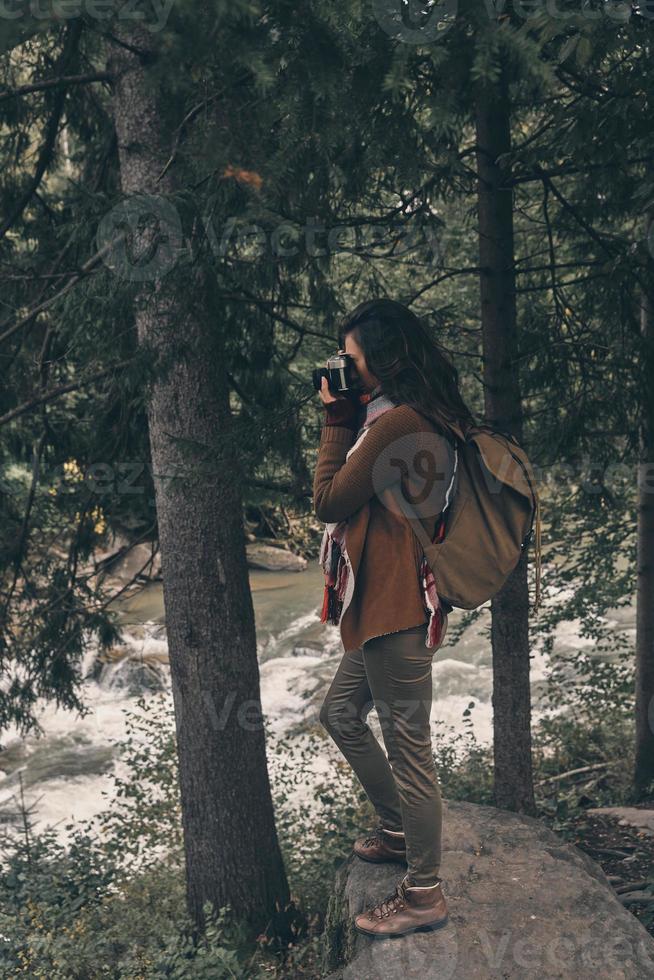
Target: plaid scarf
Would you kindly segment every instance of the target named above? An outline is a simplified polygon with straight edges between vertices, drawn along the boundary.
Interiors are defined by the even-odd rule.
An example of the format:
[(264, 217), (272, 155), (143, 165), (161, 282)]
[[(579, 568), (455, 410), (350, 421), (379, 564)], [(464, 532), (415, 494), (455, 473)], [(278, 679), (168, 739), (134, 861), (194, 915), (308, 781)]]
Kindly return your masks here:
[[(326, 524), (318, 558), (325, 576), (324, 596), (320, 619), (324, 623), (339, 624), (346, 609), (350, 604), (354, 591), (354, 576), (346, 547), (345, 536), (348, 520)], [(429, 617), (426, 632), (425, 647), (430, 648), (437, 646), (441, 638), (445, 612), (438, 595), (432, 570), (424, 554), (418, 574), (425, 611)], [(361, 421), (354, 443), (346, 455), (346, 461), (357, 448), (372, 423), (386, 411), (394, 407), (396, 403), (383, 394), (379, 386), (368, 395), (360, 395)], [(444, 520), (438, 524), (434, 541), (441, 541), (444, 535)]]

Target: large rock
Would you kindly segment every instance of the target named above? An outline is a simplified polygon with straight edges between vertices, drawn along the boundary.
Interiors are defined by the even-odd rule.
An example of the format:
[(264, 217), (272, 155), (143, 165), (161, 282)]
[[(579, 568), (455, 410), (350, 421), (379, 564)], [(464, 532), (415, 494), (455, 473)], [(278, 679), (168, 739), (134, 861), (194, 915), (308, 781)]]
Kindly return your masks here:
[(354, 930), (353, 916), (391, 892), (406, 870), (404, 864), (371, 864), (351, 855), (337, 871), (334, 892), (329, 906), (324, 937), (324, 980), (498, 980), (543, 980), (551, 978), (583, 980), (651, 980), (654, 976), (654, 939), (618, 900), (600, 866), (579, 849), (563, 841), (538, 820), (491, 807), (444, 800), (442, 875), (450, 922), (442, 930), (374, 941)]
[(304, 571), (307, 566), (307, 560), (301, 556), (295, 554), (285, 548), (256, 543), (247, 543), (246, 548), (247, 562), (249, 567), (273, 571)]
[(96, 549), (87, 563), (83, 566), (83, 570), (94, 576), (93, 583), (96, 587), (101, 584), (108, 592), (118, 592), (134, 580), (133, 591), (139, 591), (143, 580), (159, 580), (161, 576), (161, 558), (160, 551), (156, 551), (154, 542), (142, 542), (132, 545), (124, 534), (115, 534), (112, 538), (111, 544), (103, 549)]
[[(115, 535), (110, 547), (95, 552), (85, 568), (89, 575), (97, 574), (96, 581), (109, 591), (119, 591), (138, 576), (132, 591), (139, 591), (143, 584), (138, 579), (160, 580), (161, 576), (161, 556), (159, 550), (153, 555), (153, 542), (142, 542), (130, 547), (130, 543), (124, 535)], [(296, 572), (306, 570), (308, 562), (305, 558), (292, 552), (284, 544), (272, 545), (255, 540), (246, 542), (247, 567), (271, 571)]]

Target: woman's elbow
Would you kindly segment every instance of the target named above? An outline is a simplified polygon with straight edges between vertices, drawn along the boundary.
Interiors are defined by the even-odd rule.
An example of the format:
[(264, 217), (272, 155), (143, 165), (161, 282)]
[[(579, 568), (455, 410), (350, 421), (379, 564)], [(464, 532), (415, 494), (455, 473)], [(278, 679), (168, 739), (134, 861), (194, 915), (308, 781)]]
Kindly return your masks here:
[(317, 519), (325, 523), (335, 523), (346, 519), (349, 515), (341, 504), (328, 498), (318, 497), (314, 499), (314, 511)]

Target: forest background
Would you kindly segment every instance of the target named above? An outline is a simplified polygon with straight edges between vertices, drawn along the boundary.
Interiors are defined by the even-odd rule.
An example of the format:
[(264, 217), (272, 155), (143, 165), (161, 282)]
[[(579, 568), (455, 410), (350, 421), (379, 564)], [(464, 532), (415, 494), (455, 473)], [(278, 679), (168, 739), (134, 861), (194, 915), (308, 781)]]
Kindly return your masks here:
[[(177, 731), (165, 749), (174, 804), (189, 916), (207, 940), (203, 903), (230, 904), (259, 932), (290, 894), (266, 768), (263, 725), (244, 737), (236, 722), (227, 725), (217, 763), (211, 712), (184, 711), (184, 705), (223, 704), (226, 694), (258, 702), (256, 642), (245, 551), (247, 532), (314, 558), (322, 529), (312, 512), (311, 485), (322, 418), (310, 373), (335, 350), (337, 320), (361, 300), (386, 294), (424, 317), (458, 369), (462, 393), (473, 413), (513, 431), (534, 462), (542, 498), (544, 607), (530, 616), (533, 572), (525, 560), (492, 606), (494, 758), (478, 758), (485, 796), (500, 806), (563, 821), (589, 790), (588, 780), (565, 803), (544, 801), (533, 779), (591, 766), (593, 798), (647, 802), (654, 778), (654, 508), (652, 504), (654, 413), (651, 25), (654, 11), (647, 3), (496, 4), (470, 0), (423, 10), (390, 2), (214, 3), (178, 0), (168, 6), (83, 3), (3, 6), (0, 90), (0, 365), (0, 663), (0, 725), (32, 730), (39, 698), (81, 710), (81, 657), (92, 638), (108, 648), (119, 639), (111, 598), (88, 570), (89, 559), (119, 530), (161, 552)], [(529, 715), (529, 655), (537, 638), (549, 651), (557, 624), (574, 620), (596, 648), (550, 666), (551, 702), (573, 705), (570, 715), (532, 740)], [(635, 603), (634, 642), (613, 637), (606, 611)], [(32, 926), (16, 933), (11, 953), (39, 963)], [(236, 803), (228, 791), (244, 770), (254, 774)], [(460, 769), (450, 789), (475, 798)], [(262, 869), (255, 843), (268, 840), (270, 857)], [(29, 850), (11, 854), (10, 866), (36, 860)], [(218, 846), (210, 829), (218, 818), (222, 831)], [(242, 880), (230, 874), (237, 852)], [(227, 955), (222, 937), (210, 955)]]

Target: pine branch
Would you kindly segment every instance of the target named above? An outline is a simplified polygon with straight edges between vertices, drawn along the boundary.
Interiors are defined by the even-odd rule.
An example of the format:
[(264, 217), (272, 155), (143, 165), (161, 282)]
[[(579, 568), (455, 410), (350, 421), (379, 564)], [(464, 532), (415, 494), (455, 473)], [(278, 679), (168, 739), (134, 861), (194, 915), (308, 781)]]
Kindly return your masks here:
[(110, 374), (114, 371), (127, 367), (132, 361), (132, 357), (114, 364), (100, 372), (79, 381), (62, 385), (38, 395), (0, 417), (0, 426), (24, 414), (37, 406), (53, 400), (64, 394), (80, 389)]
[(7, 622), (10, 606), (16, 587), (23, 561), (25, 557), (29, 530), (29, 521), (35, 498), (40, 473), (42, 452), (45, 444), (45, 432), (43, 432), (33, 450), (32, 475), (26, 507), (19, 538), (19, 542), (14, 560), (14, 571), (13, 578), (6, 596), (6, 600), (4, 605), (3, 622)]
[[(70, 286), (80, 279), (80, 270), (64, 273), (56, 272), (66, 256), (75, 243), (76, 237), (75, 231), (73, 231), (49, 268), (49, 273), (39, 276), (34, 276), (34, 280), (46, 280), (38, 295), (36, 308), (21, 321), (0, 337), (0, 344), (22, 326), (27, 326), (44, 307), (40, 303), (48, 288), (47, 278), (64, 278), (71, 279)], [(97, 192), (101, 182), (104, 164), (115, 142), (115, 132), (106, 150), (99, 161), (98, 168), (92, 183), (93, 193)], [(3, 366), (4, 371), (8, 371), (19, 354), (22, 345), (22, 341), (17, 346), (14, 353)], [(93, 268), (106, 252), (108, 246), (95, 256), (82, 269), (82, 273), (88, 266), (89, 270)], [(57, 295), (62, 295), (67, 291), (68, 285), (63, 291)]]
[[(7, 232), (21, 216), (38, 188), (45, 173), (52, 160), (54, 148), (65, 103), (66, 95), (66, 89), (61, 89), (55, 97), (54, 106), (45, 129), (45, 136), (40, 151), (35, 171), (26, 189), (5, 221), (0, 227), (0, 240), (4, 238)], [(68, 34), (59, 62), (60, 69), (64, 67), (76, 53), (82, 29), (82, 21), (75, 21), (69, 29)]]
[[(49, 307), (68, 292), (82, 279), (89, 275), (100, 262), (105, 255), (109, 253), (124, 234), (118, 236), (93, 256), (76, 272), (65, 286), (50, 298), (41, 302), (13, 325), (0, 335), (0, 345), (21, 328), (26, 325), (38, 314)], [(6, 320), (0, 327), (6, 326), (11, 320)]]
[[(610, 160), (605, 163), (597, 164), (586, 163), (580, 168), (569, 165), (565, 165), (549, 170), (544, 170), (537, 166), (532, 173), (514, 176), (507, 183), (514, 186), (561, 176), (584, 176), (592, 171), (615, 170), (615, 160)], [(650, 158), (646, 156), (627, 159), (624, 165), (635, 165), (647, 163)]]
[[(161, 172), (157, 178), (156, 183), (160, 182), (174, 161), (183, 136), (188, 125), (201, 111), (213, 102), (224, 96), (227, 90), (227, 86), (203, 100), (189, 111), (177, 128), (173, 147), (169, 158)], [(234, 81), (231, 85), (240, 85), (250, 77), (250, 73), (248, 71)]]
[(99, 72), (82, 75), (61, 76), (56, 78), (44, 80), (40, 82), (24, 85), (12, 90), (7, 90), (0, 93), (0, 102), (25, 95), (47, 90), (57, 87), (61, 85), (68, 86), (85, 84), (100, 81), (105, 81), (109, 82), (113, 80), (113, 74), (106, 72)]

